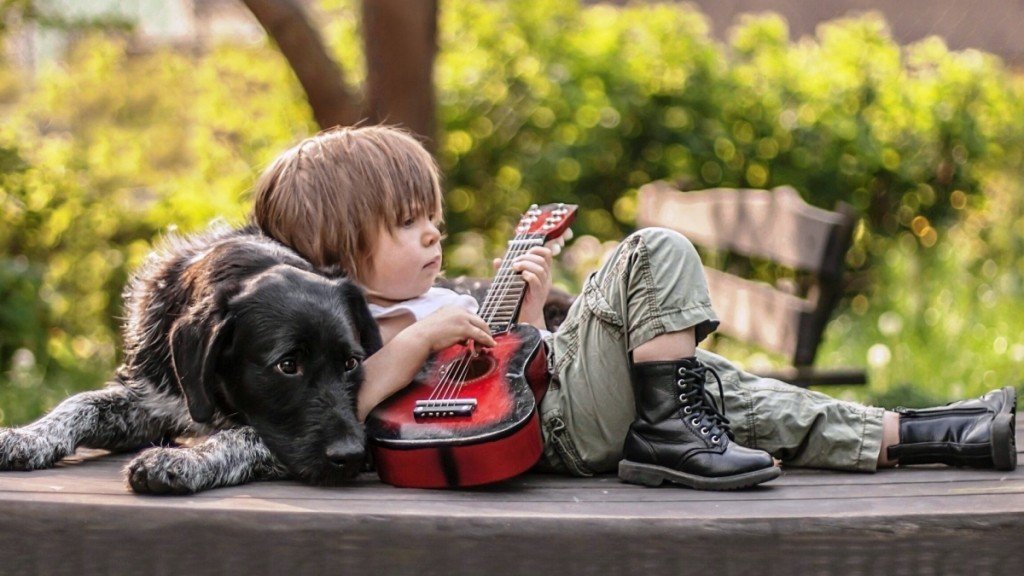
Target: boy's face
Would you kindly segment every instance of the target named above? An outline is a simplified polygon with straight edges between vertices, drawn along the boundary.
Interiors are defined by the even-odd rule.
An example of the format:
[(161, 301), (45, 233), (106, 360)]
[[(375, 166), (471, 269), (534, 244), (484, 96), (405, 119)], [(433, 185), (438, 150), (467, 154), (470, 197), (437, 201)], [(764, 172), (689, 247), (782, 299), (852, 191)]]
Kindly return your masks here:
[(359, 280), (367, 292), (369, 302), (382, 299), (393, 300), (405, 300), (423, 295), (434, 283), (442, 265), (441, 234), (436, 224), (425, 215), (408, 220), (392, 231), (382, 226), (378, 231), (374, 250), (370, 259), (370, 272), (361, 274)]

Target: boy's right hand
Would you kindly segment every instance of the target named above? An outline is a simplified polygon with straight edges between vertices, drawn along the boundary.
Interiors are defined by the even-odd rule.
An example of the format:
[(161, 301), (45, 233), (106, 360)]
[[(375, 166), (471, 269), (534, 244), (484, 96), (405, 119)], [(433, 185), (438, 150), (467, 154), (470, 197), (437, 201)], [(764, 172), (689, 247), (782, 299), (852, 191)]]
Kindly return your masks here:
[(434, 353), (453, 345), (463, 343), (471, 340), (484, 347), (494, 347), (496, 343), (491, 334), (487, 323), (479, 316), (463, 308), (455, 306), (443, 306), (431, 314), (407, 328), (404, 332), (413, 332), (417, 339), (429, 345), (429, 352)]

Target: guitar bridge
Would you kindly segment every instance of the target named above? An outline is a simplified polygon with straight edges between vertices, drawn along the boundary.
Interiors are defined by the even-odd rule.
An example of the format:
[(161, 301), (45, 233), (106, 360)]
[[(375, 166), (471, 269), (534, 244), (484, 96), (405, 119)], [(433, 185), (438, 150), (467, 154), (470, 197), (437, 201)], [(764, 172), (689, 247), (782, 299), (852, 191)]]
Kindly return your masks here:
[(420, 418), (440, 418), (454, 416), (469, 416), (476, 408), (476, 398), (464, 398), (466, 399), (444, 400), (416, 400), (416, 408), (413, 408), (413, 416)]
[(417, 400), (413, 412), (414, 417), (419, 418), (434, 418), (447, 417), (470, 416), (477, 406), (477, 399), (453, 399), (449, 400)]

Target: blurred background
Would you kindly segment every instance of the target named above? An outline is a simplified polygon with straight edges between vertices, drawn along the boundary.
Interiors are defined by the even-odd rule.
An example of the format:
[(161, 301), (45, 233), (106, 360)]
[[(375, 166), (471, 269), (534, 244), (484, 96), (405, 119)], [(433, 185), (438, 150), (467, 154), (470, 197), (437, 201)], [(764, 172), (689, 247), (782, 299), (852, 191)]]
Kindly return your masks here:
[[(278, 152), (324, 127), (362, 121), (400, 123), (422, 135), (445, 173), (448, 273), (487, 276), (519, 214), (530, 202), (575, 202), (583, 208), (558, 272), (558, 285), (573, 291), (613, 242), (634, 228), (637, 187), (664, 178), (685, 188), (794, 186), (812, 204), (831, 209), (839, 199), (854, 205), (862, 218), (846, 260), (848, 284), (815, 365), (868, 367), (870, 386), (828, 389), (833, 394), (888, 406), (942, 402), (1007, 384), (1020, 386), (1024, 354), (1024, 218), (1024, 39), (1012, 28), (1024, 18), (1024, 4), (992, 1), (855, 1), (579, 2), (575, 0), (136, 0), (0, 0), (0, 425), (19, 425), (33, 419), (70, 393), (100, 386), (119, 362), (120, 293), (130, 274), (163, 235), (201, 230), (215, 219), (244, 223), (255, 177)], [(782, 360), (721, 338), (714, 347), (749, 368), (773, 366)], [(766, 280), (787, 272), (767, 266), (755, 272)]]

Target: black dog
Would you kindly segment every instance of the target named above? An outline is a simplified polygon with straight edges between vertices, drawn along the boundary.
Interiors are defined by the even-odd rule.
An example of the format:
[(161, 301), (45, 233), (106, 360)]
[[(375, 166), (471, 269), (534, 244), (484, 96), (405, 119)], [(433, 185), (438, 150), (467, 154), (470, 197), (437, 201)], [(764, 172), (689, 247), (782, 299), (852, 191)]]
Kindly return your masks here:
[(80, 446), (118, 451), (162, 443), (181, 435), (210, 435), (192, 448), (152, 447), (140, 454), (125, 470), (132, 489), (147, 493), (186, 493), (260, 479), (295, 477), (308, 483), (331, 484), (353, 477), (362, 467), (365, 434), (356, 416), (356, 394), (363, 378), (362, 360), (380, 348), (380, 336), (359, 288), (347, 280), (321, 277), (297, 254), (250, 228), (235, 230), (224, 228), (186, 239), (170, 239), (165, 249), (154, 254), (125, 290), (124, 362), (106, 389), (73, 395), (37, 422), (23, 428), (0, 429), (0, 470), (48, 468)]

